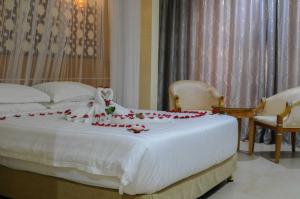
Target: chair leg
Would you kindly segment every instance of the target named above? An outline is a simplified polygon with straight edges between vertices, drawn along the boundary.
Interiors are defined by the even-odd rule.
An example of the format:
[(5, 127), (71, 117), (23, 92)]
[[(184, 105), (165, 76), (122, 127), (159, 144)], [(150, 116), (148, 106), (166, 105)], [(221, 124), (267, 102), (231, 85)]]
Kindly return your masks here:
[(231, 176), (227, 178), (227, 182), (234, 182), (234, 179), (232, 175)]
[(253, 155), (254, 149), (255, 138), (256, 130), (256, 126), (252, 117), (251, 119), (250, 117), (249, 122), (249, 140), (248, 151), (249, 155)]
[(242, 123), (242, 119), (240, 118), (236, 119), (238, 120), (238, 137), (237, 144), (238, 142), (237, 147), (237, 153), (240, 149), (240, 145), (241, 135)]
[(296, 152), (296, 132), (291, 132), (291, 140), (292, 148), (292, 152)]
[(281, 153), (281, 149), (282, 137), (283, 136), (282, 132), (275, 132), (275, 163), (279, 163)]

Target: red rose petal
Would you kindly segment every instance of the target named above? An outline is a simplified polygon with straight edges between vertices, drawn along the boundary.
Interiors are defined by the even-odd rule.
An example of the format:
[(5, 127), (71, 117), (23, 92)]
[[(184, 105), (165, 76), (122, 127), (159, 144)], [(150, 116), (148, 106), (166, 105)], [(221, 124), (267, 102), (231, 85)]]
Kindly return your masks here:
[(65, 114), (71, 112), (71, 109), (66, 109), (68, 110), (65, 110), (64, 114), (65, 112)]
[(105, 101), (105, 105), (108, 106), (111, 104), (111, 100), (103, 100)]

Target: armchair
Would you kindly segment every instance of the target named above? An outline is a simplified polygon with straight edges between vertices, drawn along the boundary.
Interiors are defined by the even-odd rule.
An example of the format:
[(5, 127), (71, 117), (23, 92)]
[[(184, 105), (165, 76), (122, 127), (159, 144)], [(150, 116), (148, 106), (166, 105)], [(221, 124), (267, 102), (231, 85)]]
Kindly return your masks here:
[(281, 146), (283, 133), (291, 133), (292, 151), (295, 152), (296, 148), (296, 132), (300, 132), (300, 87), (290, 89), (266, 99), (262, 99), (260, 103), (255, 110), (255, 117), (250, 119), (249, 128), (249, 154), (252, 155), (254, 150), (254, 146), (256, 130), (256, 126), (260, 126), (262, 127), (271, 129), (275, 131), (275, 158), (274, 162), (279, 163), (281, 151)]
[(185, 110), (211, 110), (211, 106), (224, 106), (224, 97), (220, 95), (217, 90), (213, 87), (205, 83), (198, 81), (187, 80), (178, 81), (173, 83), (169, 88), (169, 109), (178, 111)]

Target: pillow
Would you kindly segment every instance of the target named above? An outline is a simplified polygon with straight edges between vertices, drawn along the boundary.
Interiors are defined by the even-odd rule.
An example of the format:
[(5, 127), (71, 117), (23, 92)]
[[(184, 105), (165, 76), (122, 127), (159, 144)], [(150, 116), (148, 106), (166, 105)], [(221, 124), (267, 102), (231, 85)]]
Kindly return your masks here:
[(96, 88), (95, 88), (91, 86), (80, 83), (74, 82), (47, 82), (49, 83), (44, 83), (36, 85), (33, 87), (49, 95), (51, 99), (52, 102), (56, 103), (64, 101), (81, 101), (93, 99), (95, 96)]
[(84, 106), (86, 106), (92, 101), (90, 100), (86, 101), (82, 101), (74, 102), (66, 102), (62, 101), (64, 102), (54, 103), (46, 103), (42, 105), (46, 106), (49, 109), (70, 109), (79, 107)]
[(5, 103), (9, 104), (14, 103), (26, 103), (45, 102), (50, 102), (50, 97), (44, 93), (31, 87), (26, 86), (22, 85), (14, 84), (0, 83), (0, 103)]
[(45, 111), (47, 108), (41, 104), (37, 103), (27, 103), (25, 104), (0, 104), (0, 116), (10, 116), (10, 115), (26, 113), (32, 112)]

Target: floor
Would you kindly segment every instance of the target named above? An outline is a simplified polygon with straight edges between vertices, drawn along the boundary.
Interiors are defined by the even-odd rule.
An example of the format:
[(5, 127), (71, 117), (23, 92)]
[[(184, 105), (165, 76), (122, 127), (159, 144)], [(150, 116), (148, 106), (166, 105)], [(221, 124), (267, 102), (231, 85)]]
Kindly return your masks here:
[(255, 154), (252, 158), (246, 154), (248, 143), (246, 142), (241, 142), (241, 151), (239, 154), (238, 168), (234, 176), (234, 182), (230, 183), (223, 183), (207, 194), (199, 199), (275, 199), (300, 199), (300, 148), (297, 148), (297, 152), (293, 154), (291, 151), (291, 147), (287, 145), (282, 145), (282, 157), (279, 164), (275, 164), (271, 160), (273, 156), (274, 145), (255, 144)]

